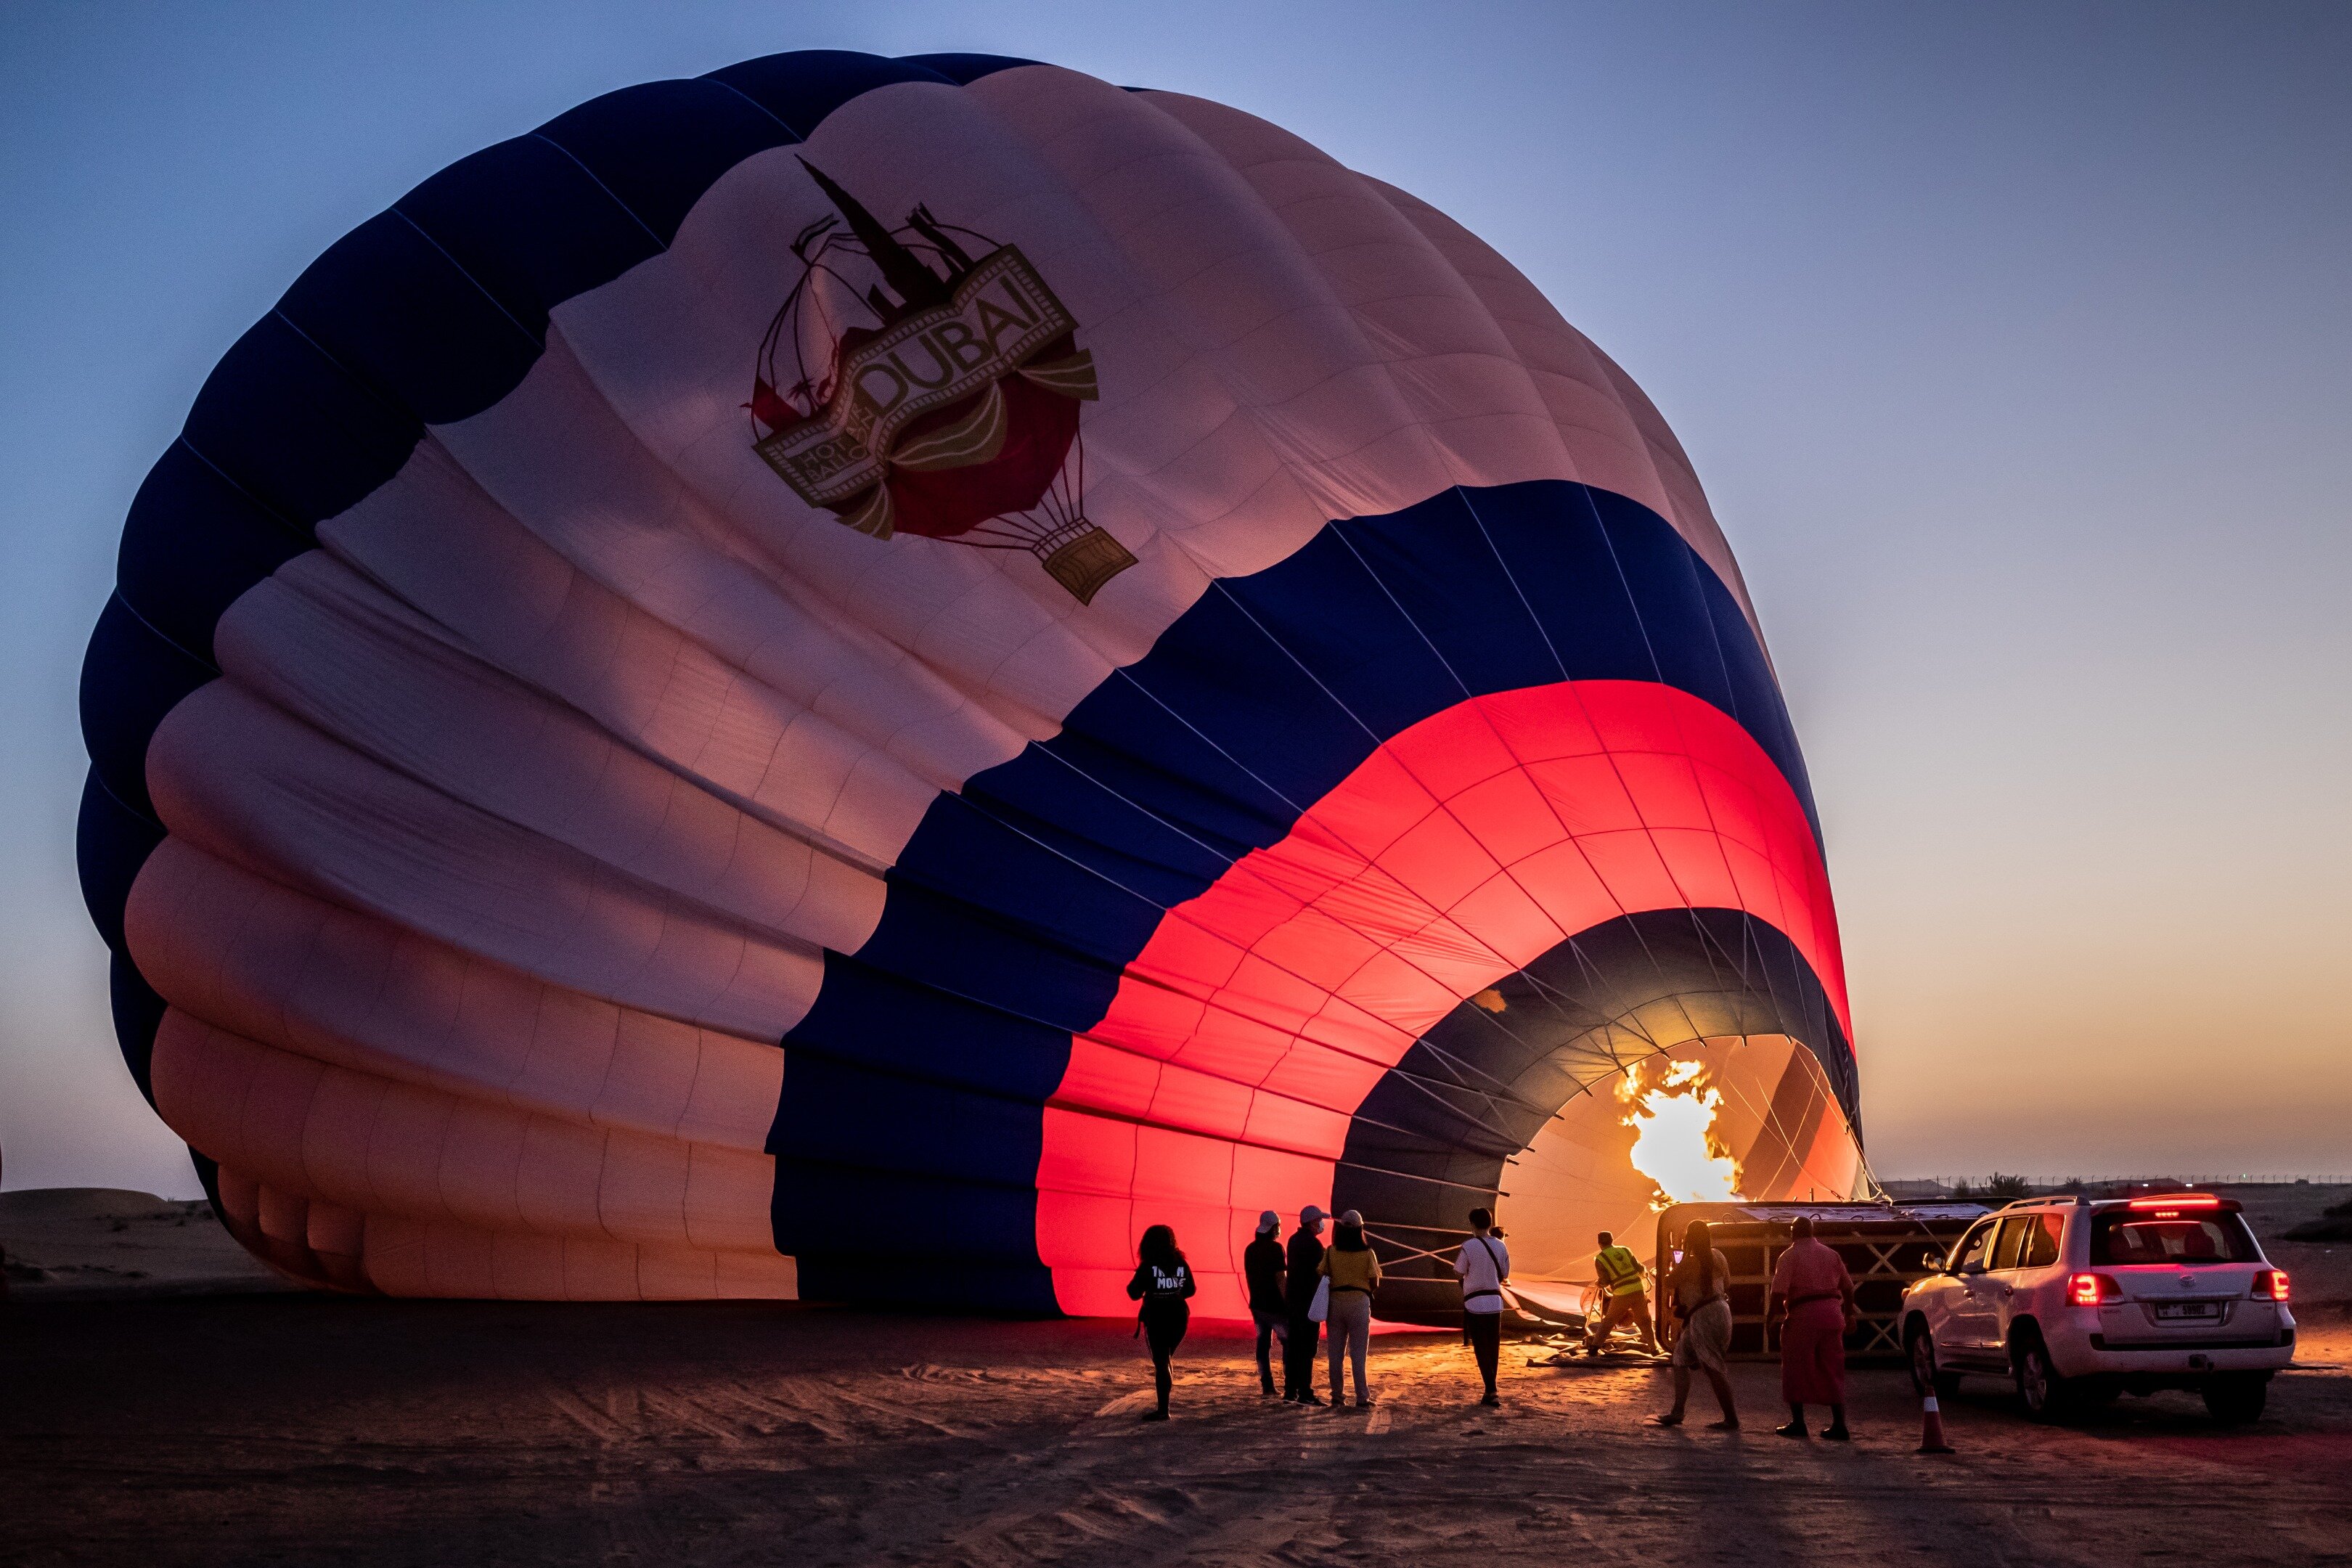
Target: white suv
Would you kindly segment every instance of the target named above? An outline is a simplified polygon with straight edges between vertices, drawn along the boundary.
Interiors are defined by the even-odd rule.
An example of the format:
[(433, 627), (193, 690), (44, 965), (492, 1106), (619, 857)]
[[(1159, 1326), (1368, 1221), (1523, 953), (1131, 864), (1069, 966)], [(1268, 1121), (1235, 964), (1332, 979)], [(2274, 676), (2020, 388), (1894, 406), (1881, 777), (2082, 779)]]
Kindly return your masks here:
[(2194, 1193), (2104, 1200), (2075, 1198), (2019, 1201), (1979, 1221), (1932, 1273), (1909, 1287), (1903, 1302), (1903, 1332), (1916, 1390), (1949, 1398), (1964, 1372), (2010, 1376), (2030, 1415), (2048, 1420), (2079, 1405), (2167, 1388), (2196, 1388), (2217, 1420), (2242, 1423), (2260, 1416), (2272, 1373), (2292, 1363), (2295, 1335), (2287, 1275), (2268, 1264), (2234, 1200)]

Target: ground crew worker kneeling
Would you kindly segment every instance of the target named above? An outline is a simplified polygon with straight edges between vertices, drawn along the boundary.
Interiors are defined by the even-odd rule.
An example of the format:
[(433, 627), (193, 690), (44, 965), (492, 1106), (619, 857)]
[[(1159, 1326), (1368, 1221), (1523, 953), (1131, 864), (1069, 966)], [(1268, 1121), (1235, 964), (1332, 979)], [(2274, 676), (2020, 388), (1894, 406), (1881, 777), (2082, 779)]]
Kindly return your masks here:
[(1659, 1354), (1645, 1292), (1644, 1270), (1632, 1251), (1614, 1244), (1612, 1233), (1599, 1233), (1600, 1250), (1594, 1261), (1601, 1286), (1607, 1293), (1604, 1306), (1589, 1329), (1582, 1345), (1588, 1356), (1598, 1356), (1619, 1323), (1630, 1320), (1638, 1330), (1644, 1351), (1654, 1356)]

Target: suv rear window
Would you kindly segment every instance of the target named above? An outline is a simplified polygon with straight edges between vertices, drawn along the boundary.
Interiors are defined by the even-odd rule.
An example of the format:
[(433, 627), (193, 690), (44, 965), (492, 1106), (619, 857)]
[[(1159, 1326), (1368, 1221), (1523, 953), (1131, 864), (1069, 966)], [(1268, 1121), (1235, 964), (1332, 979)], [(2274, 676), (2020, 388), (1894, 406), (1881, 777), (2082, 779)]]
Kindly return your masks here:
[(2259, 1259), (2259, 1251), (2241, 1215), (2231, 1212), (2159, 1218), (2144, 1211), (2113, 1210), (2094, 1216), (2090, 1245), (2090, 1263), (2111, 1266), (2248, 1262)]

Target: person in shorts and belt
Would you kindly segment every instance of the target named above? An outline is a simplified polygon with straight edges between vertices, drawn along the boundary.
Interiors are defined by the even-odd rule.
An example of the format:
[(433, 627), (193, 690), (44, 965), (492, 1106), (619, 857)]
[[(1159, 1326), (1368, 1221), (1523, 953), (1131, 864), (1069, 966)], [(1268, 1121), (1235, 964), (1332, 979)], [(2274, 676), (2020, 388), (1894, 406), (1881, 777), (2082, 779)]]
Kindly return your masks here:
[(1652, 1420), (1662, 1426), (1679, 1426), (1684, 1420), (1693, 1369), (1705, 1373), (1723, 1415), (1712, 1428), (1737, 1431), (1740, 1426), (1725, 1363), (1733, 1328), (1727, 1294), (1729, 1273), (1727, 1258), (1712, 1246), (1707, 1225), (1693, 1220), (1685, 1233), (1681, 1258), (1671, 1274), (1674, 1307), (1681, 1325), (1674, 1340), (1672, 1355), (1675, 1397), (1671, 1411)]

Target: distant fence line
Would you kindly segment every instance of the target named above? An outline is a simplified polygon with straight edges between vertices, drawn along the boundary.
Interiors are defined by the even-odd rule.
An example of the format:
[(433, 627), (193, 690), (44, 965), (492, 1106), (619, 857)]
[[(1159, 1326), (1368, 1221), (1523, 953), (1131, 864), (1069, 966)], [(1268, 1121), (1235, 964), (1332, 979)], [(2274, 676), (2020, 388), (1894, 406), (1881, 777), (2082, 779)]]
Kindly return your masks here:
[(1982, 1193), (1994, 1180), (2021, 1181), (2039, 1193), (2077, 1185), (2095, 1188), (2149, 1183), (2178, 1183), (2187, 1185), (2352, 1185), (2352, 1173), (2279, 1173), (2158, 1172), (2155, 1173), (2038, 1175), (1998, 1172), (1984, 1175), (1886, 1178), (1880, 1184), (1891, 1193), (1923, 1192), (1932, 1188), (1948, 1193), (1964, 1182), (1972, 1191)]

